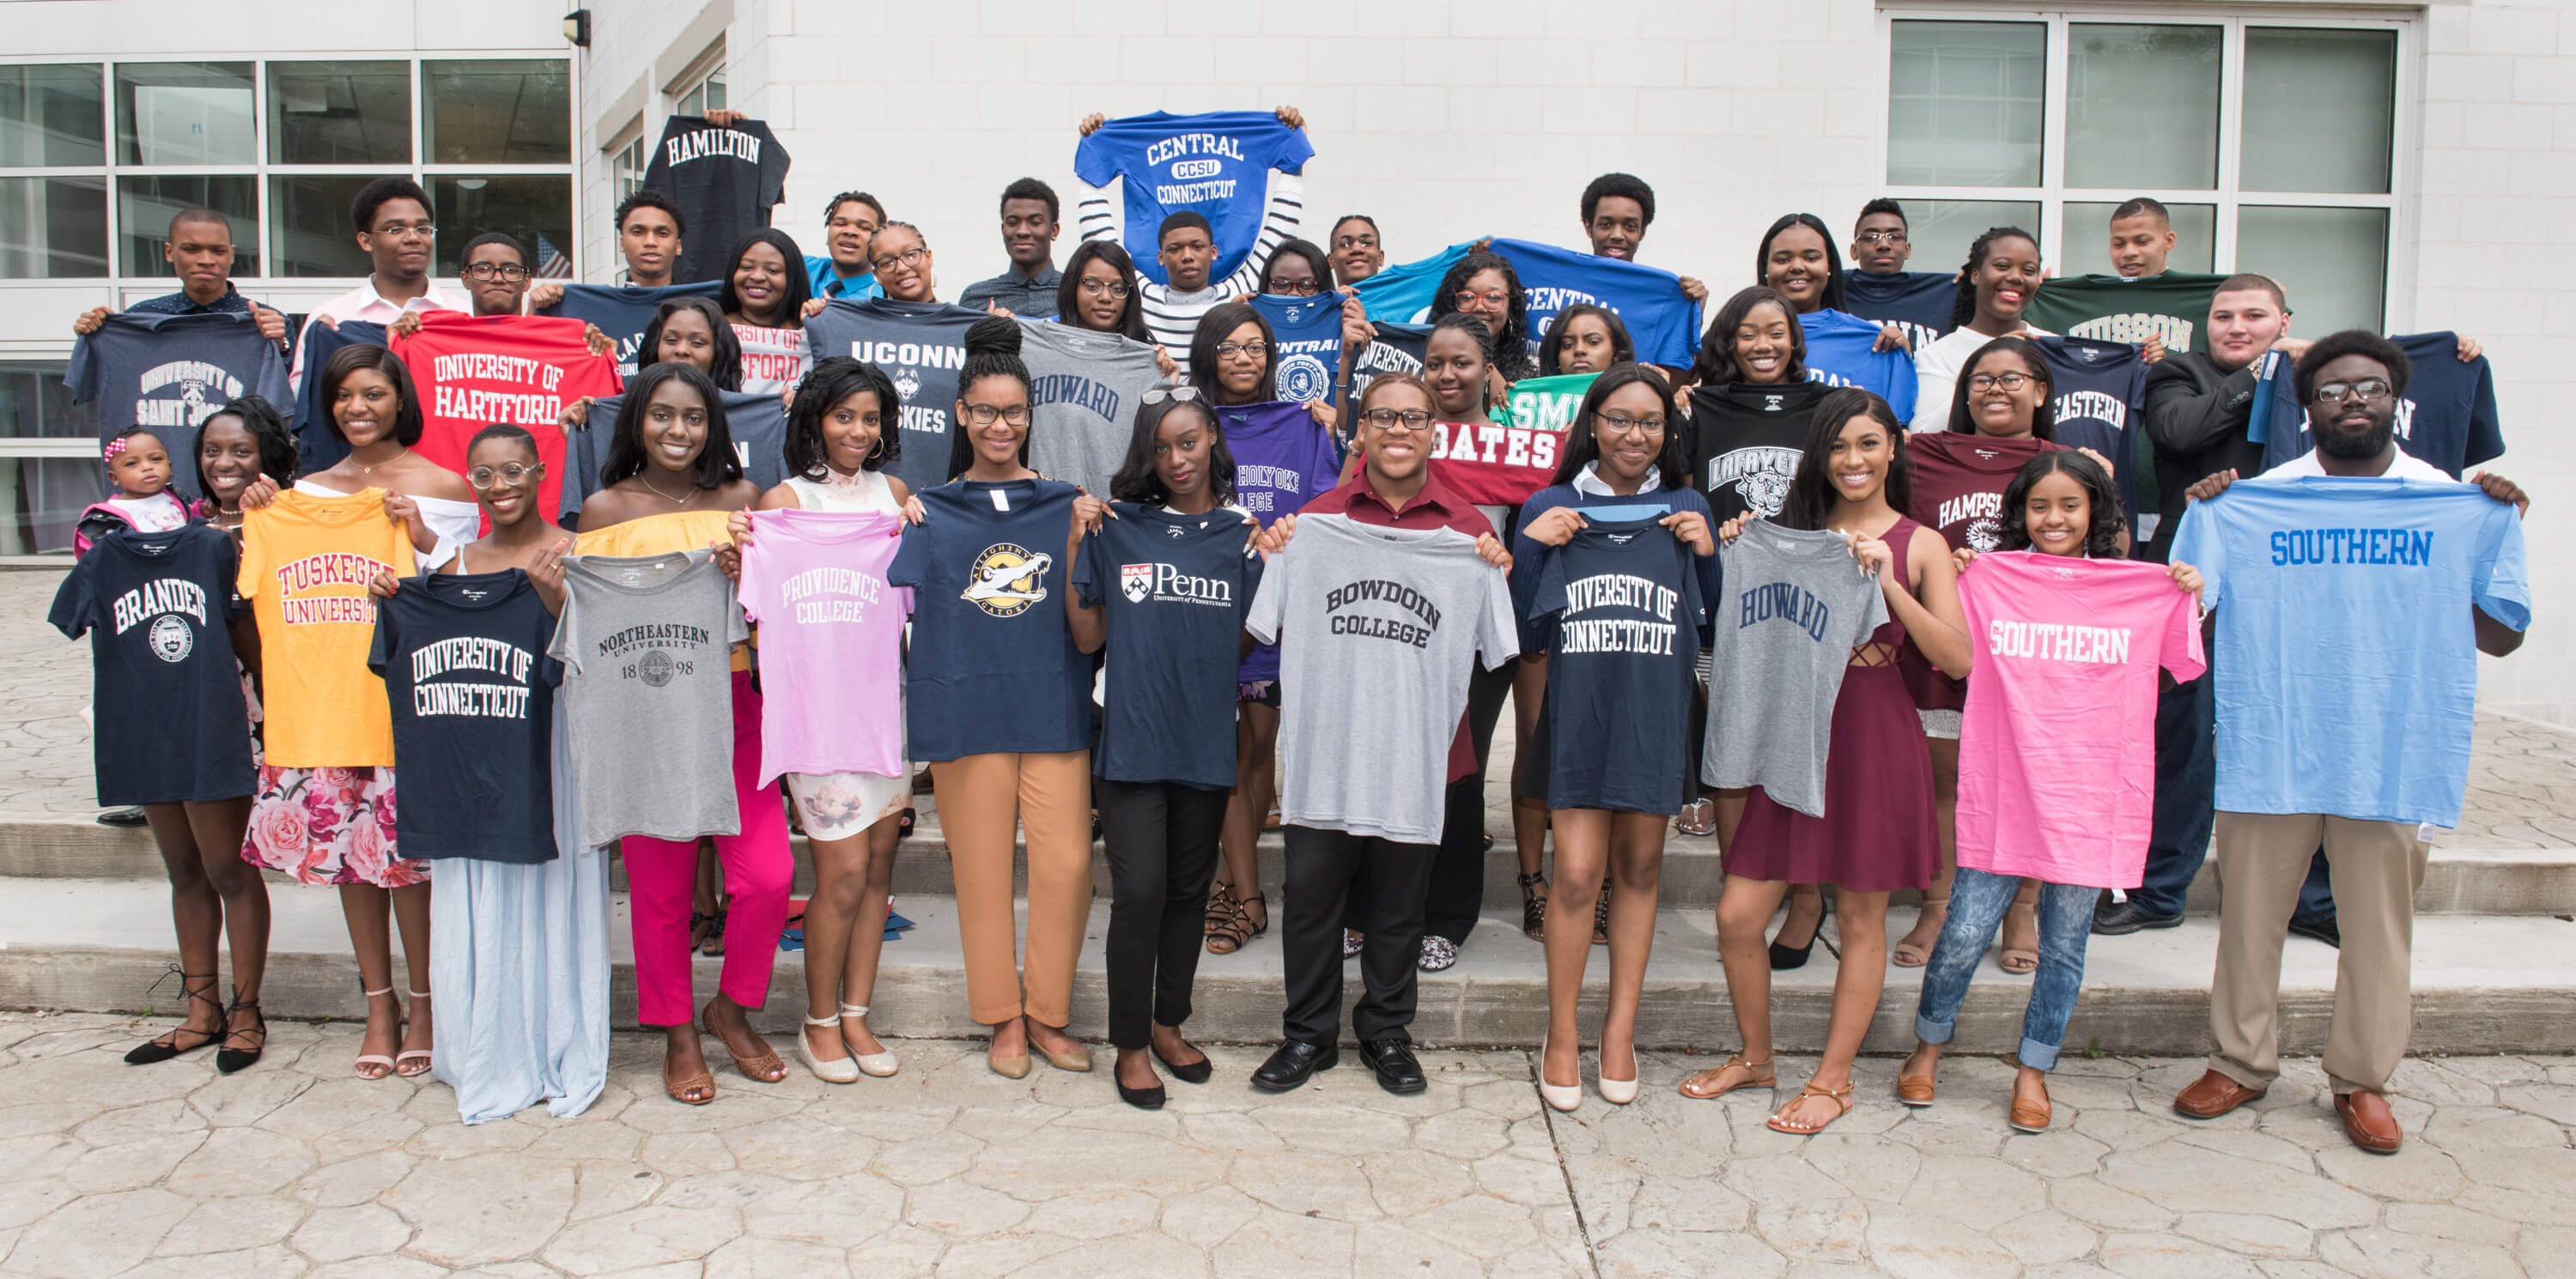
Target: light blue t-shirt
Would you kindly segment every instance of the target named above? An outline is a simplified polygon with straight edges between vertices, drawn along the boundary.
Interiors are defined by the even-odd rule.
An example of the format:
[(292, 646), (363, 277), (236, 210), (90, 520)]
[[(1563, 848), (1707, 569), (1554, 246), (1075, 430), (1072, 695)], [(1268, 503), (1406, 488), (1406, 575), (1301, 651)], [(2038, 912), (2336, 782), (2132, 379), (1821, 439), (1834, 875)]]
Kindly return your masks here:
[(1218, 255), (1208, 279), (1218, 282), (1231, 276), (1254, 247), (1268, 205), (1267, 174), (1272, 167), (1294, 174), (1315, 154), (1305, 135), (1267, 111), (1225, 111), (1180, 115), (1160, 112), (1109, 120), (1078, 144), (1074, 167), (1080, 180), (1096, 188), (1123, 177), (1123, 238), (1140, 274), (1157, 284), (1169, 283), (1159, 260), (1159, 228), (1166, 216), (1187, 210), (1207, 218)]
[(853, 277), (840, 277), (830, 256), (805, 255), (803, 260), (808, 271), (810, 295), (816, 298), (861, 300), (884, 295), (871, 270)]
[(2236, 482), (2217, 498), (2189, 506), (2169, 558), (2195, 566), (2205, 579), (2204, 605), (2216, 612), (2217, 809), (2246, 813), (2311, 814), (2456, 826), (2470, 757), (2477, 669), (2472, 606), (2516, 631), (2527, 627), (2531, 609), (2518, 511), (2471, 485), (2381, 478), (2263, 477)]
[(1916, 373), (1910, 355), (1902, 350), (1877, 351), (1873, 349), (1882, 331), (1882, 322), (1863, 319), (1845, 312), (1826, 308), (1799, 316), (1807, 348), (1805, 360), (1810, 380), (1833, 386), (1852, 386), (1871, 391), (1887, 401), (1901, 423), (1912, 420), (1917, 397)]

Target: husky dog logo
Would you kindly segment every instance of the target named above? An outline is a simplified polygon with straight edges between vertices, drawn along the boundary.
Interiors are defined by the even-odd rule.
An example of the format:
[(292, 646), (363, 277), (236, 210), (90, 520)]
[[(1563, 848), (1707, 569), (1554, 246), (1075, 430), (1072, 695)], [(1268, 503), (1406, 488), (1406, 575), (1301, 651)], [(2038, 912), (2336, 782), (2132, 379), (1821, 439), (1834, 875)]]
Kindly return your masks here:
[(1148, 563), (1136, 564), (1126, 564), (1121, 567), (1121, 585), (1124, 595), (1133, 603), (1142, 603), (1150, 592), (1155, 574), (1155, 565)]
[(155, 656), (166, 663), (177, 663), (186, 659), (193, 648), (193, 634), (186, 622), (176, 615), (165, 614), (154, 621), (147, 634), (148, 646)]
[(990, 545), (974, 559), (970, 581), (960, 596), (994, 617), (1011, 617), (1048, 597), (1042, 578), (1052, 563), (1051, 555), (1033, 552), (1012, 543)]

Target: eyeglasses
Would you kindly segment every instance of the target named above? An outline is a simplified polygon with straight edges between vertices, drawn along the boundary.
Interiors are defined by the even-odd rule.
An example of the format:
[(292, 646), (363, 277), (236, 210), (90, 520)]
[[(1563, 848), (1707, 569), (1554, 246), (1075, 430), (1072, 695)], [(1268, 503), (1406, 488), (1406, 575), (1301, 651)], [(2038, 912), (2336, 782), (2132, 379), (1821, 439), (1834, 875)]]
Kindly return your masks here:
[(494, 487), (496, 480), (515, 486), (542, 472), (542, 463), (532, 465), (509, 462), (498, 467), (480, 466), (471, 469), (465, 474), (469, 483), (475, 490), (488, 490)]
[(1660, 438), (1665, 433), (1666, 421), (1660, 417), (1638, 418), (1615, 412), (1601, 412), (1594, 415), (1601, 428), (1613, 433), (1638, 435), (1648, 438)]
[(1147, 390), (1139, 397), (1143, 404), (1159, 404), (1167, 401), (1184, 403), (1198, 400), (1199, 388), (1188, 385), (1166, 387), (1155, 387)]
[(1273, 281), (1266, 288), (1267, 293), (1282, 296), (1315, 296), (1321, 292), (1321, 284), (1313, 280), (1291, 282), (1285, 281)]
[(2009, 372), (2001, 374), (1975, 374), (1966, 381), (1971, 392), (1981, 393), (2000, 388), (2008, 392), (2018, 391), (2036, 379), (2019, 372)]
[(881, 256), (871, 259), (871, 267), (878, 272), (890, 271), (899, 265), (907, 267), (916, 267), (928, 257), (928, 251), (920, 246), (905, 250), (900, 254)]
[(462, 273), (466, 278), (478, 281), (488, 281), (496, 279), (506, 282), (517, 282), (526, 279), (529, 273), (524, 265), (514, 263), (502, 264), (481, 262), (464, 266)]
[(1226, 342), (1217, 344), (1213, 352), (1221, 359), (1230, 359), (1240, 355), (1258, 359), (1267, 355), (1268, 345), (1260, 340), (1240, 343)]
[(1335, 250), (1362, 249), (1376, 249), (1379, 242), (1375, 236), (1339, 236), (1332, 241)]
[(1105, 295), (1112, 300), (1123, 300), (1130, 295), (1130, 285), (1123, 280), (1103, 280), (1096, 278), (1084, 278), (1078, 281), (1079, 290), (1086, 295), (1098, 296)]
[(1360, 413), (1360, 420), (1373, 428), (1386, 431), (1419, 432), (1429, 429), (1432, 414), (1423, 410), (1372, 409)]
[(1506, 304), (1509, 295), (1503, 290), (1480, 290), (1465, 289), (1455, 292), (1452, 296), (1452, 302), (1461, 309), (1477, 305), (1480, 301), (1487, 306), (1500, 307)]
[(2350, 399), (2357, 399), (2365, 403), (2385, 400), (2393, 395), (2393, 387), (2386, 381), (2374, 377), (2353, 382), (2333, 382), (2316, 384), (2314, 397), (2318, 403), (2337, 403)]
[(1016, 404), (1005, 407), (980, 404), (969, 404), (965, 406), (967, 417), (977, 426), (989, 426), (998, 419), (1014, 426), (1023, 426), (1029, 421), (1031, 409), (1027, 404)]
[(1858, 242), (1864, 244), (1897, 244), (1904, 243), (1908, 240), (1907, 232), (1900, 230), (1875, 230), (1859, 232), (1855, 237)]
[(374, 233), (394, 238), (429, 238), (434, 236), (434, 224), (429, 222), (413, 224), (390, 224), (381, 227)]

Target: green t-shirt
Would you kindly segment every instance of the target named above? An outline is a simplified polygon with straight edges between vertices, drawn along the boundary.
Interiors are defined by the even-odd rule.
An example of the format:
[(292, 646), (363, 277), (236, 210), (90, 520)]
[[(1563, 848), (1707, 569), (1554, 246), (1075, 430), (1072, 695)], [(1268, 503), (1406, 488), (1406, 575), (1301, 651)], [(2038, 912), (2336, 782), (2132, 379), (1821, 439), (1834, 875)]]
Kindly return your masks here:
[(2114, 275), (2091, 274), (2045, 281), (2027, 307), (2024, 318), (2028, 324), (2066, 336), (2143, 345), (2151, 334), (2161, 334), (2169, 351), (2207, 351), (2207, 321), (2214, 291), (2227, 276), (2170, 271), (2133, 281)]
[(1583, 373), (1526, 378), (1512, 384), (1504, 408), (1508, 412), (1495, 414), (1503, 424), (1528, 429), (1541, 429), (1562, 435), (1572, 428), (1582, 402), (1597, 374)]

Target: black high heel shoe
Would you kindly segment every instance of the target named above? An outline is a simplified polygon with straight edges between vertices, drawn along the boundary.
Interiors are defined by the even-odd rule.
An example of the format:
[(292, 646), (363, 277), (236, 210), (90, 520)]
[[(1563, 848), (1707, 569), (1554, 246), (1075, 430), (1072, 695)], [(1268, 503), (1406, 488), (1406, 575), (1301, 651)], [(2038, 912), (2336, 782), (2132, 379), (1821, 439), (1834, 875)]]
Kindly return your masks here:
[[(210, 996), (217, 974), (190, 975), (174, 963), (166, 971), (163, 979), (172, 974), (180, 975), (184, 998), (198, 1000), (215, 1008), (217, 1013), (216, 1026), (210, 1031), (199, 1031), (180, 1026), (129, 1051), (123, 1058), (127, 1065), (157, 1064), (200, 1049), (223, 1040), (227, 1034), (227, 1025), (222, 1004)], [(183, 1046), (178, 1042), (181, 1035), (201, 1036), (196, 1041)], [(207, 984), (203, 990), (192, 987), (188, 983), (202, 979)]]
[[(245, 1069), (259, 1061), (264, 1052), (266, 1032), (265, 1019), (257, 1000), (240, 1000), (236, 987), (234, 1000), (226, 1012), (225, 1044), (217, 1052), (215, 1061), (218, 1072), (228, 1075)], [(259, 1022), (255, 1029), (244, 1029), (234, 1025), (235, 1015), (242, 1011), (250, 1011)], [(258, 1035), (258, 1045), (247, 1049), (237, 1049), (231, 1046), (233, 1036)]]
[(1821, 933), (1823, 920), (1830, 909), (1830, 902), (1821, 905), (1815, 927), (1804, 945), (1793, 948), (1774, 940), (1769, 946), (1769, 964), (1773, 971), (1793, 970), (1805, 966)]
[(1199, 1061), (1185, 1065), (1173, 1062), (1162, 1054), (1158, 1046), (1149, 1045), (1149, 1050), (1154, 1058), (1177, 1079), (1193, 1085), (1206, 1083), (1212, 1076), (1212, 1062), (1203, 1055)]

